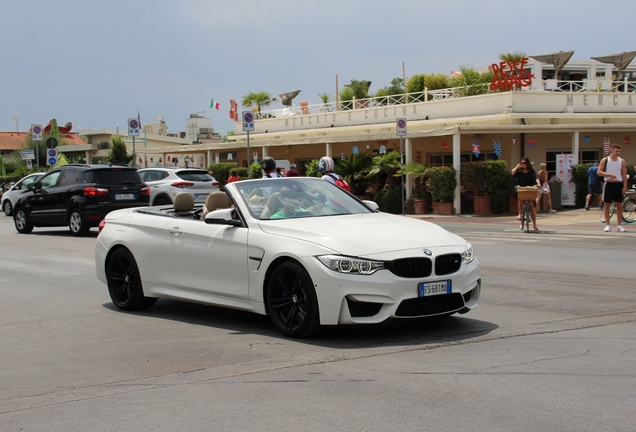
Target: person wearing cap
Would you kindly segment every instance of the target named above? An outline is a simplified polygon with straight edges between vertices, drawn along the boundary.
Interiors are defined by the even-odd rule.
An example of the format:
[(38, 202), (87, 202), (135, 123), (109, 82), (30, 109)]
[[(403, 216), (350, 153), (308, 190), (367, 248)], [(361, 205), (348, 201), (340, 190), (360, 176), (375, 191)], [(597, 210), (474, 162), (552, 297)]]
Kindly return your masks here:
[[(588, 178), (588, 195), (586, 196), (586, 200), (585, 209), (589, 211), (589, 205), (593, 195), (600, 195), (602, 192), (601, 182), (601, 178), (598, 176), (599, 160), (595, 160), (593, 166), (589, 167), (587, 172)], [(599, 205), (602, 206), (602, 203)]]
[(300, 175), (297, 169), (297, 165), (296, 164), (292, 164), (291, 163), (290, 168), (286, 173), (285, 176), (288, 177), (296, 177), (300, 176)]

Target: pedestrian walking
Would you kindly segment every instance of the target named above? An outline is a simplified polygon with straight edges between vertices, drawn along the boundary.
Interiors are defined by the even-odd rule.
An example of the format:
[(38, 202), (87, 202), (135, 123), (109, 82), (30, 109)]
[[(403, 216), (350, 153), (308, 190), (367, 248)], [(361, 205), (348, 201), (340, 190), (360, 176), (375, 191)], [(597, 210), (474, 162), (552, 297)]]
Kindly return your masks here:
[(551, 193), (548, 181), (548, 173), (546, 163), (541, 163), (539, 172), (538, 172), (537, 176), (540, 182), (539, 195), (536, 201), (537, 208), (541, 199), (545, 196), (547, 200), (549, 213), (556, 213), (556, 210), (553, 210), (552, 206), (552, 202)]
[[(588, 195), (586, 196), (586, 200), (585, 209), (589, 211), (590, 202), (594, 195), (599, 195), (602, 193), (601, 180), (598, 175), (599, 160), (595, 160), (593, 165), (589, 168), (587, 172), (588, 178)], [(603, 207), (602, 200), (598, 206)]]
[(627, 231), (621, 224), (623, 213), (623, 198), (627, 191), (627, 170), (625, 160), (620, 157), (621, 151), (621, 146), (617, 144), (612, 144), (609, 156), (601, 160), (597, 174), (605, 179), (605, 184), (603, 190), (604, 217), (607, 224), (603, 232), (611, 232), (611, 223), (609, 215), (611, 203), (614, 202), (616, 210), (617, 222), (617, 226), (616, 231), (621, 232)]

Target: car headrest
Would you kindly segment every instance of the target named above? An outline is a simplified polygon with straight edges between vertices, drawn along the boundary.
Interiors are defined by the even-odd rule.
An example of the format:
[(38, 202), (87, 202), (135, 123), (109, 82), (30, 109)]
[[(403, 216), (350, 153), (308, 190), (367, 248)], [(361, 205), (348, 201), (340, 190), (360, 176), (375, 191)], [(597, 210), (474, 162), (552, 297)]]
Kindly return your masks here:
[(180, 192), (176, 194), (174, 202), (174, 211), (177, 213), (192, 212), (194, 207), (194, 198), (190, 193), (186, 192)]

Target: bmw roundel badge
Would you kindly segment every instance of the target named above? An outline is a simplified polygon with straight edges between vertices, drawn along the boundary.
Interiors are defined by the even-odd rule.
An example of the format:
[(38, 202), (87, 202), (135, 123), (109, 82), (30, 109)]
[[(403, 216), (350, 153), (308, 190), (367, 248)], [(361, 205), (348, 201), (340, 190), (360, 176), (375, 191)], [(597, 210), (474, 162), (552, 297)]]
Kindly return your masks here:
[(431, 256), (433, 254), (431, 250), (427, 249), (424, 249), (423, 251), (426, 255)]

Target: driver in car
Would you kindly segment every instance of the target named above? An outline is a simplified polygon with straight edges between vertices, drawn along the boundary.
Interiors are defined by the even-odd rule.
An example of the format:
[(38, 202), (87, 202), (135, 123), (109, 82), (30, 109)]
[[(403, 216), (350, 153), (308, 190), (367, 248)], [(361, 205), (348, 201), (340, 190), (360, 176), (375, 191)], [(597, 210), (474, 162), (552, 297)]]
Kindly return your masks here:
[(272, 215), (269, 219), (279, 219), (297, 217), (302, 217), (302, 213), (306, 213), (309, 211), (304, 208), (302, 203), (296, 191), (286, 189), (280, 192), (280, 201), (282, 205), (282, 209)]

